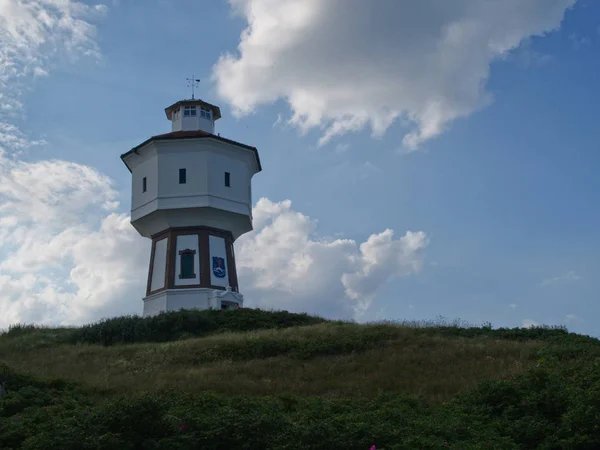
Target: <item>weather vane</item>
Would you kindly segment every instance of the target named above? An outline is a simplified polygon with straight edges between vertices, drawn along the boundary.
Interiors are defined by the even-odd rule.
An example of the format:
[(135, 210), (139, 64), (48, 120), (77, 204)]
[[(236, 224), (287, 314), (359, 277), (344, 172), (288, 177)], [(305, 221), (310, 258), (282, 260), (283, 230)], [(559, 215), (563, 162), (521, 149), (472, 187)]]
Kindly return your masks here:
[(192, 78), (186, 78), (186, 79), (188, 82), (188, 87), (191, 87), (192, 89), (192, 100), (194, 100), (194, 90), (196, 86), (197, 88), (199, 81), (200, 83), (200, 79), (196, 79), (195, 80), (194, 75), (192, 75)]

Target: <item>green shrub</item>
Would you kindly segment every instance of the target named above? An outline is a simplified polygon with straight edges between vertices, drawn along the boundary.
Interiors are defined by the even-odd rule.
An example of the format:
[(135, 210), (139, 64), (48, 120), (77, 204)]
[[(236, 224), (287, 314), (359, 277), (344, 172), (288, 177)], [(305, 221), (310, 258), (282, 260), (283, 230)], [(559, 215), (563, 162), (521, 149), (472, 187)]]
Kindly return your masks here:
[(424, 401), (386, 394), (373, 398), (307, 398), (288, 395), (277, 397), (241, 397), (209, 393), (189, 394), (170, 392), (100, 399), (87, 394), (75, 385), (31, 377), (0, 365), (0, 374), (7, 383), (10, 391), (0, 398), (0, 449), (230, 449), (329, 449), (336, 448), (364, 450), (375, 444), (379, 450), (396, 450), (441, 448), (464, 449), (498, 448), (507, 449), (562, 449), (589, 450), (600, 448), (600, 370), (596, 359), (586, 359), (576, 364), (564, 364), (565, 360), (546, 358), (536, 368), (518, 376), (482, 381), (475, 389), (439, 406), (427, 406)]
[(3, 334), (10, 337), (21, 335), (33, 332), (40, 328), (32, 324), (14, 324), (9, 326), (8, 330)]
[(164, 342), (182, 339), (188, 337), (201, 337), (216, 333), (232, 331), (238, 332), (264, 329), (283, 328), (321, 323), (326, 320), (304, 314), (293, 314), (286, 311), (272, 312), (246, 308), (237, 310), (186, 310), (164, 313), (152, 317), (126, 316), (102, 320), (96, 323), (74, 329), (67, 338), (68, 343), (77, 343), (100, 344), (105, 346), (146, 342)]

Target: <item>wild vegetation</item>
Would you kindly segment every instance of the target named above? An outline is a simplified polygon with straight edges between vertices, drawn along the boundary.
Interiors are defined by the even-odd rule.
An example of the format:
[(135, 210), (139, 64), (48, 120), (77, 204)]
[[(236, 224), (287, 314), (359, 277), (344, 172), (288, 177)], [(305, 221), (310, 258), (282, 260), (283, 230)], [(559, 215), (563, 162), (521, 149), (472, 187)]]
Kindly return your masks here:
[(150, 318), (120, 317), (77, 328), (48, 328), (17, 324), (0, 336), (0, 383), (7, 387), (0, 399), (0, 449), (361, 449), (466, 449), (600, 449), (600, 340), (570, 333), (564, 328), (493, 329), (489, 323), (479, 327), (447, 322), (358, 324), (289, 313), (243, 309), (231, 311), (183, 311)]

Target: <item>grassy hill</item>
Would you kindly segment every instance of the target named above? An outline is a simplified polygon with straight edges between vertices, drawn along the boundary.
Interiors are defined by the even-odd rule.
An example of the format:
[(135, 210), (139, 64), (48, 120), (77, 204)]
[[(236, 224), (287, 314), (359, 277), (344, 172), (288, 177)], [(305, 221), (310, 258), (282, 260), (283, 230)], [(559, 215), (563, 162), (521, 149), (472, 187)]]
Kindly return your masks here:
[(0, 336), (0, 383), (4, 382), (8, 391), (0, 397), (0, 449), (368, 449), (374, 444), (378, 450), (421, 449), (600, 449), (600, 340), (569, 333), (564, 328), (494, 329), (490, 326), (468, 327), (442, 323), (382, 323), (362, 325), (288, 313), (244, 309), (231, 311), (183, 311), (150, 318), (120, 317), (77, 328), (43, 328), (18, 324)]

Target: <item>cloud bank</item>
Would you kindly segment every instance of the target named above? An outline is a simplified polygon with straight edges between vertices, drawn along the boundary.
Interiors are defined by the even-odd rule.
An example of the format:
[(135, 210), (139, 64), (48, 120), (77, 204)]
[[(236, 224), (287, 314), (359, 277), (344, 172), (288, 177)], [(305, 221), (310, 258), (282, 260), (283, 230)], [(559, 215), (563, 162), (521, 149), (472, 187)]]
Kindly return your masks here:
[(224, 54), (214, 67), (213, 76), (220, 96), (231, 104), (235, 114), (241, 116), (252, 112), (260, 105), (284, 99), (293, 111), (289, 121), (303, 132), (315, 127), (323, 129), (319, 143), (324, 144), (336, 136), (370, 127), (374, 136), (382, 136), (394, 121), (401, 120), (407, 129), (402, 143), (405, 151), (415, 150), (424, 142), (441, 134), (452, 120), (467, 116), (490, 102), (492, 97), (485, 90), (491, 63), (504, 57), (529, 37), (542, 35), (558, 28), (567, 9), (575, 4), (575, 0), (380, 0), (376, 1), (352, 0), (229, 0), (233, 10), (247, 21), (247, 28), (242, 32), (237, 54)]
[(255, 230), (241, 237), (236, 244), (236, 260), (242, 289), (250, 302), (258, 306), (311, 312), (333, 317), (359, 318), (370, 307), (379, 287), (396, 277), (420, 272), (422, 265), (422, 251), (429, 243), (424, 231), (406, 233), (398, 239), (394, 239), (393, 231), (388, 229), (372, 235), (360, 245), (350, 239), (320, 240), (316, 234), (316, 221), (301, 213), (293, 210), (289, 200), (276, 203), (262, 197), (253, 208)]
[[(129, 215), (113, 213), (115, 192), (110, 181), (92, 168), (59, 161), (32, 163), (15, 162), (7, 165), (5, 160), (0, 187), (0, 209), (3, 218), (0, 222), (0, 247), (5, 253), (0, 269), (0, 329), (16, 322), (56, 324), (78, 324), (108, 316), (140, 313), (144, 294), (150, 245), (148, 240), (141, 238), (129, 223)], [(262, 197), (253, 208), (255, 230), (241, 237), (236, 244), (236, 254), (241, 288), (248, 306), (316, 313), (331, 317), (359, 318), (370, 307), (379, 287), (395, 277), (418, 273), (422, 266), (422, 250), (429, 244), (424, 232), (409, 232), (395, 240), (391, 229), (373, 235), (359, 245), (353, 240), (320, 240), (316, 234), (316, 221), (292, 209), (290, 200), (276, 203)], [(48, 193), (41, 198), (36, 194), (39, 190)], [(38, 177), (45, 181), (35, 182)]]

